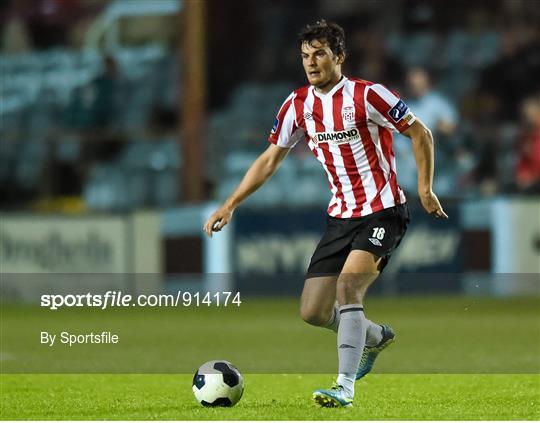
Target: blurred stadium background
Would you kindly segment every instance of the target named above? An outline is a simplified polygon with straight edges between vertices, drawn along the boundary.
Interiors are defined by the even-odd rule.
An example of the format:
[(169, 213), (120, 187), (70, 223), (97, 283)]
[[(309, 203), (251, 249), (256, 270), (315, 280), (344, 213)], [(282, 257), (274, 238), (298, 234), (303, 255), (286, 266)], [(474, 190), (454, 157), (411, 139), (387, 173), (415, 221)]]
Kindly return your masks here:
[[(201, 226), (209, 212), (232, 191), (253, 159), (263, 150), (278, 107), (292, 89), (305, 83), (295, 38), (301, 26), (322, 17), (339, 22), (346, 29), (349, 54), (344, 73), (383, 83), (398, 91), (434, 132), (436, 143), (436, 190), (452, 219), (445, 223), (432, 220), (419, 209), (416, 199), (414, 163), (408, 140), (395, 136), (399, 181), (406, 191), (414, 214), (410, 232), (374, 293), (392, 296), (409, 293), (459, 294), (493, 296), (539, 296), (540, 244), (540, 6), (536, 0), (457, 1), (387, 0), (343, 1), (337, 0), (282, 1), (86, 0), (7, 0), (0, 5), (1, 39), (1, 102), (0, 203), (2, 221), (0, 251), (3, 273), (152, 273), (151, 283), (117, 282), (125, 290), (171, 292), (178, 289), (240, 289), (243, 293), (276, 295), (300, 292), (304, 270), (322, 229), (324, 212), (329, 198), (325, 174), (304, 146), (298, 145), (275, 176), (237, 212), (233, 223), (211, 241), (203, 238)], [(22, 300), (30, 295), (16, 280), (12, 285), (4, 277), (3, 294)], [(70, 290), (70, 286), (49, 284), (47, 290)]]

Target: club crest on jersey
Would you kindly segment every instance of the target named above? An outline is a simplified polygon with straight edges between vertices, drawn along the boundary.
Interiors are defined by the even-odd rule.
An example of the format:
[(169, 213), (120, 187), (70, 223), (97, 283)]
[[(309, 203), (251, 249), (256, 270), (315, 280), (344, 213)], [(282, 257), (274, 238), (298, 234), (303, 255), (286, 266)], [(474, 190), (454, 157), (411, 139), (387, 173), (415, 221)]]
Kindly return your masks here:
[(279, 118), (278, 120), (277, 116), (275, 120), (272, 128), (271, 131), (272, 134), (276, 133), (279, 123)]
[(352, 106), (347, 106), (342, 109), (342, 116), (343, 120), (350, 122), (354, 122), (355, 114), (354, 107)]
[(395, 123), (399, 122), (407, 113), (409, 109), (407, 105), (402, 101), (404, 100), (399, 100), (399, 102), (393, 107), (389, 110), (388, 114)]
[(353, 128), (353, 129), (341, 131), (331, 132), (317, 133), (312, 137), (312, 141), (316, 144), (322, 143), (326, 143), (338, 145), (352, 142), (360, 139), (359, 133), (357, 128)]

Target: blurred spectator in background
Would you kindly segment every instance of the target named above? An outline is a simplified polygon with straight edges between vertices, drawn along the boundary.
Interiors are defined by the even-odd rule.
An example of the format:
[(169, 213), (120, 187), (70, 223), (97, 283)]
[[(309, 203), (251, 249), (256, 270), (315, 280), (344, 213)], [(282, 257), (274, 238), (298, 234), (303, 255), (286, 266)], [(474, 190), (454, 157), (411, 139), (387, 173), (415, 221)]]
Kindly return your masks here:
[(125, 136), (119, 125), (120, 98), (121, 94), (123, 79), (120, 73), (116, 59), (109, 54), (103, 57), (103, 71), (88, 84), (77, 89), (73, 95), (67, 116), (68, 124), (71, 130), (75, 131), (77, 138), (81, 139), (83, 149), (81, 155), (84, 159), (82, 172), (86, 173), (95, 161), (109, 162), (117, 158), (125, 144)]
[(104, 69), (101, 75), (94, 79), (88, 88), (93, 91), (90, 95), (93, 99), (92, 110), (94, 114), (94, 126), (108, 130), (112, 130), (116, 123), (120, 99), (118, 95), (120, 87), (120, 79), (117, 61), (113, 56), (108, 55), (104, 57)]
[[(455, 176), (456, 165), (453, 157), (458, 151), (451, 138), (455, 133), (458, 116), (456, 109), (449, 99), (433, 89), (430, 76), (426, 69), (419, 67), (411, 67), (407, 73), (407, 102), (416, 115), (420, 118), (425, 125), (432, 129), (437, 146), (436, 165), (438, 172), (436, 176), (434, 189), (444, 195), (450, 195), (455, 186)], [(395, 148), (399, 178), (401, 185), (408, 191), (415, 192), (416, 186), (416, 167), (410, 143), (402, 137), (396, 137)]]
[(410, 106), (426, 125), (431, 128), (438, 135), (450, 136), (454, 133), (457, 122), (457, 111), (453, 104), (443, 95), (432, 89), (430, 77), (426, 69), (419, 67), (413, 67), (407, 73), (407, 84), (410, 95), (408, 102)]
[(540, 91), (537, 94), (525, 99), (522, 104), (521, 111), (524, 124), (524, 130), (518, 139), (517, 146), (518, 150), (516, 168), (516, 180), (518, 188), (521, 192), (530, 193), (540, 193)]
[(108, 55), (103, 58), (103, 71), (87, 85), (82, 87), (75, 92), (70, 109), (69, 123), (73, 128), (95, 132), (109, 133), (113, 130), (117, 121), (117, 114), (120, 104), (120, 100), (119, 96), (121, 79), (119, 74), (117, 60), (112, 56)]
[(74, 140), (82, 141), (80, 154), (81, 160), (77, 161), (63, 161), (53, 157), (49, 164), (51, 192), (56, 196), (80, 195), (82, 190), (84, 181), (96, 162), (109, 162), (117, 158), (125, 145), (124, 135), (120, 130), (118, 119), (120, 107), (120, 92), (122, 80), (116, 59), (112, 56), (106, 55), (103, 59), (103, 69), (101, 73), (91, 80), (89, 84), (76, 89), (74, 93), (66, 115), (68, 129), (74, 132)]

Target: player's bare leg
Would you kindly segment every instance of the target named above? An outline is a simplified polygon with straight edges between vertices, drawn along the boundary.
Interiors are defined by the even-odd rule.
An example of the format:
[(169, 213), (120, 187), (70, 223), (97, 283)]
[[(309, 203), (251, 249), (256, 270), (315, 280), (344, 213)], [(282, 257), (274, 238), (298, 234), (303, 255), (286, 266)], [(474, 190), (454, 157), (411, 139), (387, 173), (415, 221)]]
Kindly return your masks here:
[(349, 254), (345, 263), (342, 271), (337, 281), (336, 292), (336, 297), (340, 306), (352, 303), (357, 303), (361, 304), (368, 288), (379, 274), (378, 266), (381, 259), (371, 253), (363, 250), (352, 250)]
[(300, 301), (300, 314), (303, 320), (311, 325), (325, 327), (336, 332), (339, 324), (339, 317), (336, 302), (336, 286), (337, 276), (323, 276), (306, 279)]
[[(312, 325), (329, 329), (337, 333), (340, 321), (339, 304), (335, 301), (337, 276), (326, 276), (306, 279), (301, 298), (300, 315), (305, 322)], [(371, 346), (377, 346), (382, 340), (381, 326), (368, 320), (368, 326), (366, 338), (366, 345)]]

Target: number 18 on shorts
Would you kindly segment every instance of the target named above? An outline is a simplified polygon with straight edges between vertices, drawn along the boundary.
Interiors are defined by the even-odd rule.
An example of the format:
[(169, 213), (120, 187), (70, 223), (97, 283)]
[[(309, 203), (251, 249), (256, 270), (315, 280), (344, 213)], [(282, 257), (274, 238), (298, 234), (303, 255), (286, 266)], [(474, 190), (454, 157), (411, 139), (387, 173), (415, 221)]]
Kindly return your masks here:
[(367, 251), (382, 259), (379, 265), (381, 271), (386, 265), (392, 253), (399, 244), (405, 233), (410, 220), (407, 206), (402, 204), (359, 218), (337, 218), (328, 216), (326, 229), (312, 257), (308, 270), (308, 277), (313, 277), (327, 275), (336, 275), (340, 273), (351, 250), (362, 250)]

